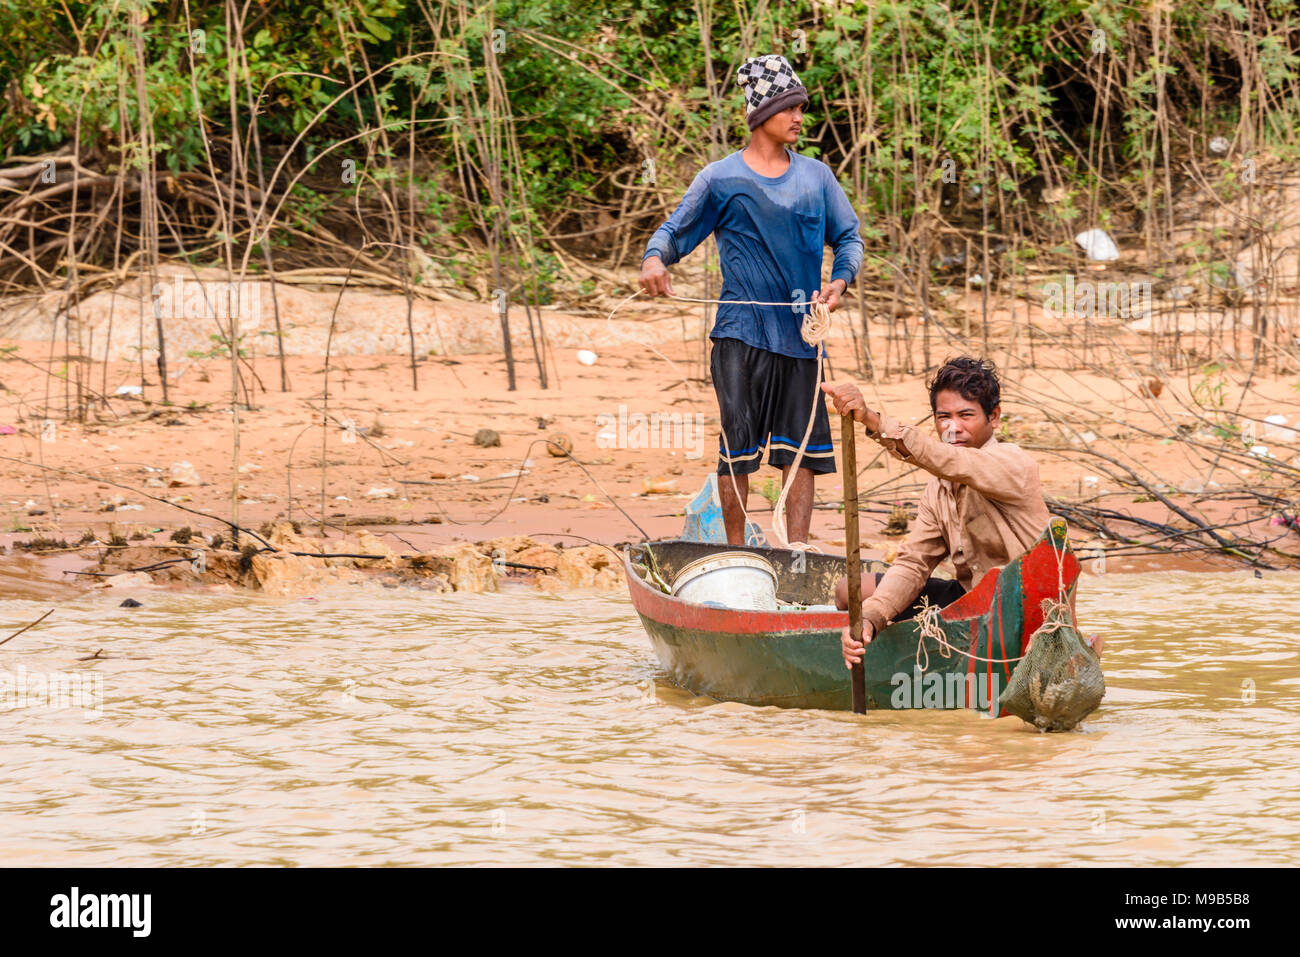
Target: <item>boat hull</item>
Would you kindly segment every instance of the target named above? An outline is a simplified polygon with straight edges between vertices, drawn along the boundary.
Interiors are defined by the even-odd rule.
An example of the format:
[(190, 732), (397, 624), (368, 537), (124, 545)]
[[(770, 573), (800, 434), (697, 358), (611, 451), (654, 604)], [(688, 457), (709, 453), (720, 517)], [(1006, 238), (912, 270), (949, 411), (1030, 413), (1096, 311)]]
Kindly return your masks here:
[[(696, 694), (754, 705), (847, 710), (852, 706), (849, 674), (840, 655), (840, 632), (848, 623), (847, 613), (835, 611), (746, 611), (695, 605), (666, 594), (642, 578), (647, 565), (646, 548), (652, 551), (661, 577), (670, 582), (676, 569), (710, 551), (725, 551), (732, 547), (683, 542), (652, 542), (630, 548), (624, 562), (631, 596), (659, 661), (674, 683)], [(997, 697), (1042, 620), (1041, 599), (1068, 596), (1078, 578), (1079, 563), (1069, 549), (1064, 522), (1057, 520), (1030, 550), (1003, 568), (989, 571), (970, 593), (940, 611), (934, 622), (944, 638), (922, 637), (919, 623), (909, 620), (888, 626), (867, 646), (864, 662), (868, 709), (949, 708), (972, 707), (998, 714)], [(778, 570), (778, 594), (803, 603), (828, 601), (845, 566), (845, 559), (756, 547)]]
[(811, 630), (804, 628), (763, 632), (744, 631), (745, 622), (735, 622), (735, 630), (703, 630), (663, 623), (642, 614), (641, 619), (658, 659), (674, 683), (699, 695), (756, 705), (839, 710), (850, 707), (850, 695), (845, 666), (839, 654), (841, 625)]

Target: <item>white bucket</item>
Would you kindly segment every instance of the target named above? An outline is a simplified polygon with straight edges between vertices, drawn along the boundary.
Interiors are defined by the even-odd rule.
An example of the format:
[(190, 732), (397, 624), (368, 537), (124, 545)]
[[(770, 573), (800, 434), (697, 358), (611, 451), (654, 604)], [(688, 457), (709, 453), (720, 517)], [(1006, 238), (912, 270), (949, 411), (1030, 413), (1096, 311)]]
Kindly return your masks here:
[(738, 551), (713, 554), (690, 563), (681, 570), (674, 581), (672, 592), (674, 596), (695, 604), (715, 604), (734, 609), (778, 610), (776, 597), (777, 575), (770, 562), (758, 555)]

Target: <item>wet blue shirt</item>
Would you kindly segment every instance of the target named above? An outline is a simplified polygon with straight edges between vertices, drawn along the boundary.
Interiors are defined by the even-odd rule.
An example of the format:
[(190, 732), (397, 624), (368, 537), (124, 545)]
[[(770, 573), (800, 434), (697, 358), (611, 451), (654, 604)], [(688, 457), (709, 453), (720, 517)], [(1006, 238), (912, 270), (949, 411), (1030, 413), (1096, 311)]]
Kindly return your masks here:
[[(851, 283), (862, 263), (864, 244), (859, 235), (859, 221), (841, 186), (825, 163), (788, 151), (791, 163), (780, 177), (766, 177), (751, 170), (738, 151), (700, 171), (671, 217), (652, 235), (642, 259), (657, 254), (667, 266), (680, 261), (713, 233), (719, 252), (723, 282), (720, 299), (771, 302), (806, 302), (815, 290), (822, 289), (821, 270), (824, 245), (831, 245), (835, 252), (831, 278)], [(764, 350), (800, 358), (814, 358), (817, 352), (803, 341), (800, 332), (805, 307), (730, 305), (718, 305), (711, 338), (735, 338)]]

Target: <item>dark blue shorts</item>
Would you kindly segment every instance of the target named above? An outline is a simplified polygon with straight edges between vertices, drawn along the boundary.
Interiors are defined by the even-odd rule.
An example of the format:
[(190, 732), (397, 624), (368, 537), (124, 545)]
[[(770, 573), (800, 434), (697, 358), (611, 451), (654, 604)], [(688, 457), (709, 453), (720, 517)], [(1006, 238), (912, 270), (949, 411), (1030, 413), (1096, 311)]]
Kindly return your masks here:
[(823, 393), (815, 395), (818, 359), (790, 357), (760, 349), (735, 338), (714, 338), (710, 366), (724, 435), (719, 438), (718, 475), (755, 473), (759, 468), (765, 446), (768, 450), (768, 465), (779, 468), (792, 464), (808, 423), (810, 412), (815, 407), (814, 425), (799, 466), (820, 475), (836, 471), (829, 419)]

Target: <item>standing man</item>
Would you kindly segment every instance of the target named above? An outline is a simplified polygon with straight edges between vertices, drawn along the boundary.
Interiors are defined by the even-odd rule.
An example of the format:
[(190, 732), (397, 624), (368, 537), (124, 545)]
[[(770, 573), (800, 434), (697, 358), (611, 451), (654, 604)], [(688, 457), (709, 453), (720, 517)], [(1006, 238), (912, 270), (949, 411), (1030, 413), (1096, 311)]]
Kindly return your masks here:
[[(827, 165), (789, 150), (798, 140), (809, 95), (783, 56), (770, 55), (749, 60), (737, 71), (752, 137), (747, 147), (707, 166), (696, 176), (679, 206), (648, 242), (642, 264), (640, 287), (653, 296), (674, 295), (667, 267), (681, 260), (713, 233), (718, 246), (723, 283), (713, 331), (710, 366), (721, 417), (718, 483), (728, 542), (743, 545), (749, 475), (757, 471), (766, 445), (769, 465), (781, 469), (783, 488), (787, 483), (787, 527), (790, 542), (808, 542), (815, 475), (835, 472), (832, 438), (825, 403), (816, 394), (818, 351), (802, 340), (801, 327), (808, 303), (823, 302), (833, 311), (861, 265), (864, 246), (853, 207)], [(790, 470), (814, 407), (816, 419), (798, 473), (791, 477)], [(835, 251), (830, 283), (821, 286), (823, 249), (828, 243)], [(792, 305), (750, 305), (745, 302), (796, 303)]]

